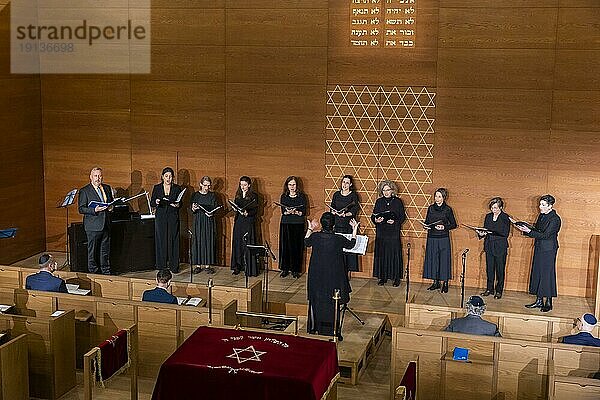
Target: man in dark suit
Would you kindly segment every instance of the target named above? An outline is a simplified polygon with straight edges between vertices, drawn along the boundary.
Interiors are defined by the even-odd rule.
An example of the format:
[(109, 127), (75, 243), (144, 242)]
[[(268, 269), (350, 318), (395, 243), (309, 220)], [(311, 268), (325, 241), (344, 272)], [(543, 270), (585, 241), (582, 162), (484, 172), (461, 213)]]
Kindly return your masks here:
[(56, 270), (56, 262), (52, 256), (48, 254), (44, 254), (38, 258), (39, 272), (28, 276), (26, 279), (26, 289), (31, 290), (38, 290), (43, 291), (67, 293), (67, 288), (64, 280), (51, 274)]
[(494, 324), (484, 320), (481, 317), (485, 311), (486, 306), (483, 300), (480, 296), (471, 296), (468, 300), (466, 306), (467, 315), (461, 318), (453, 319), (445, 330), (446, 331), (464, 333), (476, 335), (496, 336), (501, 337), (498, 327)]
[(597, 324), (597, 320), (595, 316), (589, 313), (585, 313), (579, 318), (577, 318), (576, 326), (579, 331), (577, 334), (570, 335), (562, 337), (560, 340), (562, 343), (580, 345), (600, 347), (600, 339), (594, 337), (591, 333), (596, 325)]
[(153, 289), (145, 291), (142, 297), (142, 301), (146, 301), (163, 303), (172, 304), (178, 304), (177, 298), (170, 293), (168, 291), (172, 277), (171, 271), (167, 269), (162, 269), (157, 272), (156, 283), (157, 281), (157, 287)]
[(99, 264), (102, 274), (110, 275), (109, 251), (110, 251), (110, 222), (109, 209), (105, 206), (101, 206), (89, 207), (90, 201), (95, 201), (105, 203), (109, 203), (113, 201), (113, 196), (111, 186), (102, 183), (102, 169), (98, 167), (94, 167), (90, 173), (90, 184), (87, 185), (80, 189), (78, 201), (79, 213), (84, 215), (83, 222), (87, 238), (88, 258), (88, 269), (90, 273), (98, 273)]

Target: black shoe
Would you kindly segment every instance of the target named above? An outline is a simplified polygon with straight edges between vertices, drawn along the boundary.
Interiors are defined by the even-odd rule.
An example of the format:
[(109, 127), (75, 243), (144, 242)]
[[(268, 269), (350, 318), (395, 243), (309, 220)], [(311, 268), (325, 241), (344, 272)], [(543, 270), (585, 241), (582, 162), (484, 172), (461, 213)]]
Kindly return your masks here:
[(542, 298), (540, 297), (538, 297), (535, 302), (524, 306), (527, 308), (541, 308), (543, 305)]
[(339, 333), (337, 337), (338, 341), (338, 342), (342, 342), (343, 340), (343, 336), (340, 334)]
[(441, 293), (448, 293), (448, 281), (444, 281), (442, 286), (441, 289)]
[(381, 279), (378, 281), (378, 285), (381, 286), (383, 286), (385, 284), (385, 280)]
[(437, 280), (433, 282), (431, 286), (426, 289), (428, 290), (436, 290), (440, 288), (440, 284)]
[(494, 296), (495, 299), (501, 299), (502, 297), (502, 293), (500, 292), (496, 292), (496, 294)]
[(552, 302), (551, 298), (547, 297), (546, 300), (545, 304), (541, 307), (541, 312), (547, 312), (551, 311), (553, 307), (552, 306)]
[(283, 278), (288, 276), (289, 275), (289, 271), (285, 270), (280, 273), (280, 277), (282, 277)]
[(485, 291), (481, 293), (481, 296), (485, 296), (494, 295), (494, 292), (489, 290), (485, 290)]
[(301, 274), (297, 272), (293, 272), (292, 275), (293, 278), (297, 279), (299, 278)]
[(232, 273), (232, 275), (238, 275), (240, 274), (241, 270), (237, 268), (235, 268)]
[(209, 266), (206, 269), (207, 273), (210, 274), (215, 274), (216, 270), (213, 267)]
[(401, 280), (398, 279), (394, 280), (393, 285), (394, 287), (398, 287), (400, 285), (400, 281)]
[(202, 272), (202, 268), (200, 267), (196, 267), (194, 268), (193, 269), (193, 274), (197, 274)]

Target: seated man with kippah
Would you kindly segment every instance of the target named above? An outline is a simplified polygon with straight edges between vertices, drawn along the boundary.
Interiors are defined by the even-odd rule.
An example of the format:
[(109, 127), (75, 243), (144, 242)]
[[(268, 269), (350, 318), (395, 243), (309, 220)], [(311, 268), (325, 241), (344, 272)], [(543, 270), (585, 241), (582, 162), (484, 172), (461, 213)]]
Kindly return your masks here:
[(501, 336), (498, 329), (497, 325), (482, 319), (481, 317), (485, 311), (486, 306), (483, 300), (480, 296), (471, 296), (466, 303), (466, 308), (467, 314), (465, 317), (453, 319), (445, 330), (446, 331), (463, 333), (476, 335)]
[(600, 339), (594, 337), (591, 333), (596, 325), (597, 324), (597, 320), (595, 316), (589, 313), (584, 313), (581, 317), (577, 318), (576, 326), (579, 331), (577, 334), (570, 335), (562, 337), (560, 340), (562, 343), (571, 344), (600, 347)]
[(50, 254), (44, 254), (38, 258), (39, 272), (28, 276), (26, 279), (26, 289), (43, 291), (67, 293), (67, 288), (64, 280), (51, 274), (56, 270), (57, 263)]

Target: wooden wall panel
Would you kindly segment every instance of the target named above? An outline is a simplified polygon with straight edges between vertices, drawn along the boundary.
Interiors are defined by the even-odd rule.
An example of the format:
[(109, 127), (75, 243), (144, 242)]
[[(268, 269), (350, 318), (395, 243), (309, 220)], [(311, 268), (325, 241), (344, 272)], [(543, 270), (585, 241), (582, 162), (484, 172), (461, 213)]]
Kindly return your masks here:
[(438, 87), (438, 92), (436, 98), (437, 126), (491, 127), (515, 129), (528, 129), (532, 130), (549, 129), (551, 116), (550, 116), (552, 96), (551, 91), (515, 89), (450, 88), (444, 88)]
[(557, 42), (558, 48), (572, 48), (589, 50), (592, 49), (600, 49), (600, 7), (596, 1), (593, 8), (578, 8), (565, 6), (559, 9), (558, 20)]
[(600, 91), (585, 91), (555, 90), (553, 98), (552, 117), (552, 129), (565, 130), (592, 131), (600, 131)]
[(564, 49), (562, 50), (557, 50), (555, 78), (555, 88), (559, 90), (600, 90), (600, 50), (571, 50)]
[(327, 15), (326, 10), (314, 9), (266, 9), (227, 9), (227, 23), (226, 36), (228, 45), (269, 46), (325, 46), (327, 38)]
[(170, 44), (191, 45), (195, 44), (210, 45), (225, 45), (224, 29), (225, 19), (225, 14), (223, 9), (204, 9), (200, 8), (180, 9), (162, 9), (153, 7), (152, 12), (152, 27), (151, 25), (152, 44)]
[(246, 83), (256, 83), (265, 82), (281, 84), (285, 83), (294, 84), (325, 84), (327, 79), (327, 65), (322, 62), (327, 56), (327, 47), (269, 47), (247, 46), (228, 46), (226, 58), (227, 76), (227, 82)]
[(539, 9), (514, 7), (510, 6), (499, 8), (440, 8), (439, 21), (439, 47), (492, 48), (554, 48), (557, 16), (558, 9), (554, 8), (543, 8)]
[(0, 263), (8, 264), (27, 257), (44, 249), (45, 217), (43, 198), (44, 187), (43, 176), (43, 151), (41, 123), (40, 81), (39, 76), (10, 74), (10, 6), (4, 6), (9, 3), (3, 0), (0, 4), (0, 123), (2, 130), (0, 137), (0, 157), (3, 167), (0, 173), (0, 229), (15, 227), (19, 229), (14, 239), (0, 239)]
[(440, 48), (438, 54), (438, 73), (437, 86), (442, 87), (503, 88), (526, 89), (540, 89), (549, 90), (553, 87), (554, 49), (474, 49)]

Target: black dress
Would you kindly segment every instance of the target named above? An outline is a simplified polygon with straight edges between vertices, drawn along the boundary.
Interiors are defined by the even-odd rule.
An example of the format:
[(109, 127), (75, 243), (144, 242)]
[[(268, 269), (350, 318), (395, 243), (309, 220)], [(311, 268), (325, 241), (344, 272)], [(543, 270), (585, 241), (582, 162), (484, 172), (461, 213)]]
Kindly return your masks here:
[[(156, 207), (155, 218), (155, 246), (156, 268), (159, 269), (168, 268), (175, 273), (179, 271), (179, 236), (180, 232), (179, 221), (179, 207), (174, 207), (169, 204), (174, 203), (182, 190), (180, 186), (172, 183), (169, 195), (165, 197), (164, 187), (162, 183), (154, 186), (151, 199), (151, 206)], [(161, 199), (160, 203), (156, 206), (156, 199)]]
[(246, 197), (236, 197), (234, 201), (237, 206), (247, 211), (248, 215), (244, 216), (236, 211), (234, 222), (232, 244), (231, 265), (231, 269), (244, 271), (249, 276), (258, 276), (259, 272), (258, 265), (256, 258), (251, 256), (246, 244), (256, 244), (256, 240), (255, 221), (258, 208), (258, 198), (255, 192), (246, 192)]
[(556, 211), (552, 210), (547, 214), (540, 214), (535, 224), (535, 229), (524, 235), (534, 238), (534, 250), (532, 266), (530, 278), (529, 292), (540, 297), (557, 297), (556, 274), (556, 257), (559, 246), (557, 237), (561, 226), (561, 220)]
[(444, 230), (438, 230), (433, 227), (428, 230), (425, 255), (423, 277), (426, 279), (430, 279), (443, 281), (447, 281), (451, 279), (451, 272), (452, 258), (449, 231), (456, 228), (457, 226), (452, 209), (445, 202), (440, 206), (434, 203), (428, 207), (425, 223), (430, 224), (434, 222), (441, 221), (439, 224), (444, 225)]
[(280, 270), (298, 273), (302, 271), (303, 256), (304, 250), (304, 241), (303, 243), (306, 209), (306, 199), (304, 193), (299, 193), (294, 197), (284, 194), (281, 195), (280, 204), (290, 207), (296, 207), (296, 210), (302, 212), (301, 216), (292, 214), (288, 215), (283, 214), (285, 208), (281, 206), (282, 215), (280, 223), (279, 242), (279, 266)]
[(324, 335), (332, 335), (335, 315), (334, 311), (335, 303), (332, 298), (336, 289), (340, 290), (340, 305), (348, 303), (351, 290), (344, 264), (344, 248), (349, 249), (355, 245), (356, 239), (349, 240), (332, 232), (315, 232), (305, 240), (306, 247), (313, 247), (309, 265), (307, 287), (309, 305), (308, 318), (308, 332)]
[[(214, 215), (209, 217), (204, 210), (200, 209), (194, 212), (194, 217), (192, 251), (192, 263), (195, 265), (216, 265), (216, 225)], [(219, 206), (214, 192), (210, 192), (203, 194), (198, 191), (192, 195), (191, 202), (199, 205), (209, 212)]]
[[(349, 212), (353, 215), (346, 217), (335, 215), (335, 224), (334, 229), (336, 233), (352, 233), (352, 228), (349, 223), (352, 218), (356, 219), (360, 206), (358, 196), (356, 191), (352, 191), (346, 196), (342, 195), (340, 190), (334, 193), (330, 206), (335, 209), (340, 210), (347, 206), (345, 212)], [(346, 270), (354, 272), (359, 271), (358, 254), (352, 253), (344, 253), (344, 261)]]
[[(371, 218), (372, 222), (376, 224), (376, 229), (373, 276), (385, 281), (392, 279), (398, 283), (403, 276), (402, 246), (401, 243), (401, 225), (405, 221), (406, 217), (404, 206), (401, 199), (395, 196), (389, 198), (381, 197), (376, 200)], [(394, 224), (388, 224), (388, 217), (379, 223), (374, 222), (377, 216), (373, 214), (381, 213), (387, 211), (393, 213)]]
[[(493, 213), (489, 212), (484, 218), (484, 227), (492, 232), (485, 235), (484, 244), (484, 250), (486, 254), (486, 269), (487, 281), (486, 290), (492, 293), (501, 294), (503, 293), (508, 244), (508, 238), (511, 223), (507, 214), (502, 211), (495, 222), (493, 218)], [(493, 285), (496, 280), (496, 286)]]

